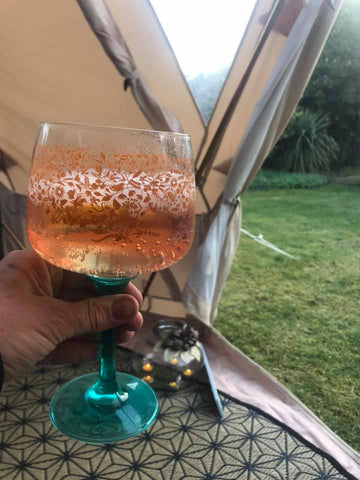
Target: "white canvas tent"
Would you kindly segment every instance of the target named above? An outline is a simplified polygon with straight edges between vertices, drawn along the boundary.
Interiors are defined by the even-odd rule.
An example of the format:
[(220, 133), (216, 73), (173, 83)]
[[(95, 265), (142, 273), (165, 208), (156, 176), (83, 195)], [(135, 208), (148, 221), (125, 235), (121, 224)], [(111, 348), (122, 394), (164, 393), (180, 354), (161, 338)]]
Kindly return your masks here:
[[(260, 408), (299, 433), (314, 445), (333, 457), (354, 477), (360, 473), (360, 456), (332, 432), (288, 391), (260, 367), (230, 345), (211, 327), (223, 285), (238, 243), (241, 221), (241, 195), (249, 185), (286, 125), (308, 81), (343, 1), (309, 0), (258, 0), (208, 125), (204, 123), (171, 48), (148, 0), (72, 0), (38, 1), (3, 0), (0, 5), (0, 62), (2, 69), (0, 80), (0, 147), (4, 155), (4, 168), (0, 175), (1, 184), (20, 195), (2, 194), (2, 204), (12, 205), (1, 214), (5, 225), (2, 236), (3, 251), (19, 247), (5, 227), (9, 226), (24, 243), (23, 226), (16, 223), (17, 214), (23, 212), (28, 170), (39, 121), (66, 122), (183, 131), (191, 134), (197, 170), (197, 236), (190, 254), (176, 266), (152, 277), (139, 279), (139, 285), (146, 293), (143, 309), (149, 321), (164, 316), (187, 318), (201, 330), (218, 388), (245, 402)], [(124, 77), (129, 88), (123, 90)]]

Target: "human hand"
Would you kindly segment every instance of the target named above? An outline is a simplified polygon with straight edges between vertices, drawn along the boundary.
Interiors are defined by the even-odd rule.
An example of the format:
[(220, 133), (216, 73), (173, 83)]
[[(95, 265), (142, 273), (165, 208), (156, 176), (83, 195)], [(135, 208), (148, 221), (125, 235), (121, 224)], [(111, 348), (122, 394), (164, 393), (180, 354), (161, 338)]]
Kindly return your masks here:
[(78, 363), (95, 358), (97, 353), (96, 333), (116, 326), (116, 342), (120, 343), (128, 341), (142, 324), (142, 316), (138, 309), (142, 303), (141, 293), (134, 285), (129, 284), (124, 294), (96, 297), (96, 291), (91, 281), (83, 275), (64, 271), (44, 261), (33, 251), (13, 251), (0, 262), (0, 352), (3, 361), (5, 381), (15, 377), (27, 367), (40, 363)]

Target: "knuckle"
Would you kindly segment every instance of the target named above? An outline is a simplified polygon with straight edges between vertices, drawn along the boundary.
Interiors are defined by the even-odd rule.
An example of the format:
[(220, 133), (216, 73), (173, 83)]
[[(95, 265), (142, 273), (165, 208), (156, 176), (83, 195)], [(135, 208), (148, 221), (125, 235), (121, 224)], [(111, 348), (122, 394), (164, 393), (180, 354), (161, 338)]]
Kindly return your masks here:
[(90, 331), (98, 331), (103, 330), (106, 326), (105, 324), (107, 315), (104, 306), (100, 304), (94, 299), (90, 298), (87, 302), (87, 311)]

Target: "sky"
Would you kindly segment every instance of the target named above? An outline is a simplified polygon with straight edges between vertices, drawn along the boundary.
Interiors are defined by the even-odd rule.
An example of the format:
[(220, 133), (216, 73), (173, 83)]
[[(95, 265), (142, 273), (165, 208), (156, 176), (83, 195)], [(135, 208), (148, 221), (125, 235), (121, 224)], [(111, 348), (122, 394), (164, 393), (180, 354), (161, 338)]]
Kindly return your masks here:
[(150, 0), (170, 42), (181, 67), (186, 77), (190, 79), (201, 73), (213, 73), (231, 64), (236, 51), (249, 19), (256, 0)]

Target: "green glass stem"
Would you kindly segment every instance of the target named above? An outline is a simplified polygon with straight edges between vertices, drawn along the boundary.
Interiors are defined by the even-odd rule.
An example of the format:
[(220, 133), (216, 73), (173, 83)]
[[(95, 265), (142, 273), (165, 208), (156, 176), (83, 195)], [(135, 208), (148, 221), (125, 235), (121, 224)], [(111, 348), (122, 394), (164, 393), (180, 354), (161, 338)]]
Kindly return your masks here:
[[(92, 407), (107, 412), (115, 411), (126, 400), (128, 395), (122, 391), (116, 380), (116, 353), (115, 328), (100, 332), (100, 344), (99, 348), (100, 364), (99, 376), (95, 383), (86, 390), (85, 395), (86, 402)], [(123, 293), (132, 278), (125, 277), (119, 278), (108, 278), (89, 276), (93, 282), (99, 296)]]

